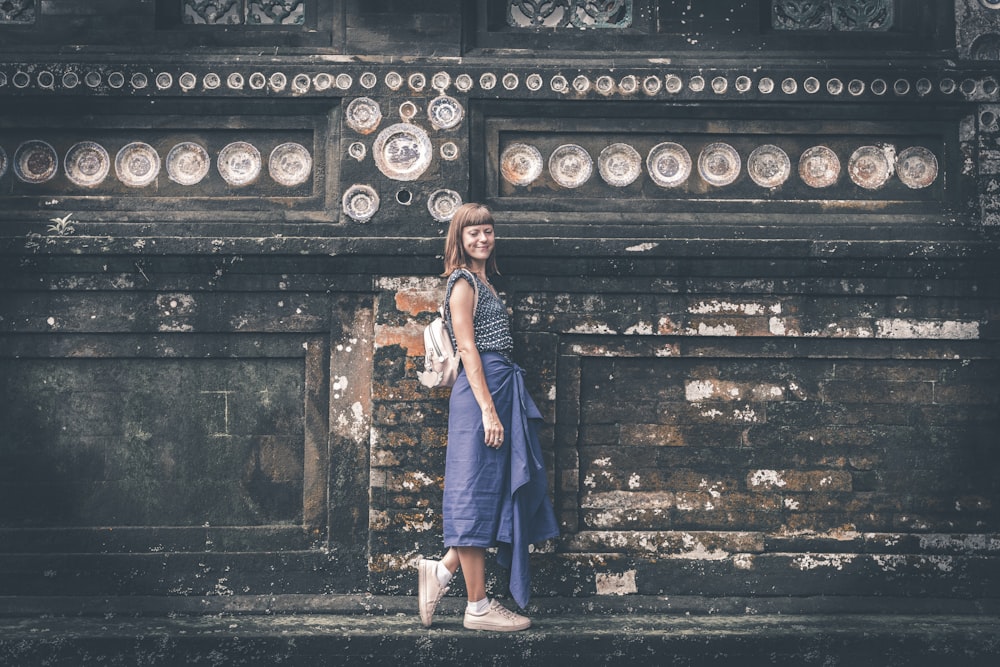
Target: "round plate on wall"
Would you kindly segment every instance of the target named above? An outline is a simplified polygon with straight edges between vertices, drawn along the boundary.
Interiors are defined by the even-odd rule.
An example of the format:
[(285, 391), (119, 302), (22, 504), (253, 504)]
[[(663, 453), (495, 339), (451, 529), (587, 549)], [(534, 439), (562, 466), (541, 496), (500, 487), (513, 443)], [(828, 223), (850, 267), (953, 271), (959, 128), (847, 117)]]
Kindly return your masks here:
[(110, 170), (110, 158), (106, 149), (98, 143), (90, 141), (84, 141), (73, 145), (64, 156), (64, 169), (69, 180), (76, 185), (83, 187), (95, 187), (104, 181)]
[(698, 166), (701, 177), (711, 185), (719, 187), (728, 185), (735, 181), (741, 170), (741, 159), (736, 149), (726, 143), (718, 142), (706, 145), (699, 155)]
[(815, 146), (804, 151), (799, 160), (799, 176), (809, 186), (815, 188), (822, 188), (831, 186), (839, 180), (840, 170), (840, 161), (836, 154), (829, 148), (825, 146)]
[(255, 181), (259, 176), (262, 166), (262, 161), (260, 153), (254, 145), (243, 141), (237, 141), (229, 144), (222, 149), (218, 156), (217, 167), (220, 174), (229, 185), (236, 187), (245, 186)]
[(663, 142), (653, 147), (647, 155), (646, 162), (647, 169), (652, 179), (658, 186), (668, 188), (677, 187), (686, 181), (690, 174), (692, 165), (690, 155), (684, 147), (674, 142)]
[(896, 169), (899, 179), (908, 187), (915, 189), (928, 187), (936, 180), (938, 173), (938, 163), (935, 154), (923, 146), (913, 146), (901, 151), (896, 158)]
[(598, 168), (602, 179), (610, 185), (617, 187), (624, 187), (634, 182), (642, 174), (642, 159), (637, 150), (627, 143), (614, 143), (602, 150), (598, 158)]
[(773, 188), (781, 185), (790, 177), (791, 165), (790, 160), (786, 152), (778, 146), (771, 144), (765, 144), (755, 148), (748, 157), (747, 164), (747, 171), (751, 179), (759, 186), (767, 188)]
[[(852, 181), (859, 186), (871, 190), (879, 189), (887, 182), (894, 172), (895, 155), (893, 149), (869, 145), (860, 147), (853, 152), (848, 163), (848, 173)], [(893, 154), (891, 161), (887, 153)]]
[(308, 150), (300, 144), (293, 142), (288, 142), (279, 145), (273, 149), (269, 157), (268, 165), (270, 177), (279, 184), (291, 187), (305, 183), (309, 178), (312, 172), (312, 158)]
[(379, 209), (380, 201), (377, 192), (370, 186), (362, 184), (356, 184), (349, 187), (345, 192), (342, 198), (342, 211), (355, 221), (364, 223), (370, 220)]
[(210, 157), (205, 148), (194, 142), (182, 142), (175, 145), (169, 152), (166, 159), (166, 167), (168, 178), (178, 184), (187, 186), (194, 185), (202, 181), (210, 170)]
[(532, 145), (521, 143), (513, 143), (506, 147), (501, 156), (500, 163), (500, 170), (503, 177), (510, 185), (521, 186), (527, 186), (536, 180), (541, 174), (543, 167), (543, 160), (540, 151)]
[(13, 159), (14, 174), (25, 183), (40, 184), (52, 179), (58, 171), (58, 157), (54, 148), (46, 142), (39, 140), (30, 140), (21, 144), (15, 152)]
[(592, 176), (593, 166), (593, 160), (584, 148), (576, 144), (565, 144), (556, 148), (549, 157), (548, 165), (551, 176), (556, 183), (567, 188), (576, 188), (584, 184)]
[(392, 179), (402, 181), (412, 181), (420, 177), (429, 166), (432, 158), (432, 147), (430, 139), (423, 129), (410, 123), (398, 123), (385, 128), (375, 140), (373, 148), (373, 157), (378, 168), (384, 175)]
[(132, 142), (122, 147), (116, 155), (115, 164), (116, 175), (123, 184), (130, 187), (145, 187), (154, 181), (158, 176), (161, 165), (159, 155), (153, 147), (143, 142)]

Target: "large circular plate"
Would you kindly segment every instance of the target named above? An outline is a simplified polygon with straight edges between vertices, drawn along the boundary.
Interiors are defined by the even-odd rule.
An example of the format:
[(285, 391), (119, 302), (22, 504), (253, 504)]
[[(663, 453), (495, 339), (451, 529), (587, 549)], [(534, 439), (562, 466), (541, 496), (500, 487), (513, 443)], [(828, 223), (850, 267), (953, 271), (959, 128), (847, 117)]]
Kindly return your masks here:
[[(896, 161), (896, 170), (900, 181), (910, 188), (917, 189), (928, 187), (936, 180), (938, 173), (938, 163), (935, 154), (923, 146), (914, 146), (905, 149), (898, 154)], [(2, 169), (0, 169), (0, 175), (2, 175)]]
[(58, 170), (58, 157), (54, 148), (46, 142), (39, 140), (30, 140), (21, 144), (15, 152), (13, 160), (14, 171), (18, 178), (27, 183), (37, 184), (46, 182), (54, 177)]
[(259, 176), (262, 166), (262, 160), (259, 150), (252, 144), (242, 141), (236, 141), (225, 146), (218, 155), (217, 168), (220, 174), (229, 185), (236, 187), (245, 186), (255, 181)]
[(380, 201), (377, 192), (370, 186), (362, 184), (356, 184), (349, 187), (345, 192), (342, 198), (342, 208), (345, 214), (358, 222), (366, 222), (372, 218), (379, 209)]
[(863, 188), (873, 190), (881, 188), (894, 173), (894, 160), (890, 162), (885, 149), (876, 146), (868, 145), (860, 147), (853, 152), (848, 162), (848, 174), (854, 183)]
[(772, 144), (765, 144), (753, 149), (747, 161), (747, 171), (751, 179), (759, 186), (767, 188), (773, 188), (782, 185), (790, 175), (791, 165), (789, 157), (783, 149)]
[(436, 129), (451, 129), (458, 126), (462, 122), (464, 115), (464, 110), (461, 104), (455, 98), (445, 95), (441, 95), (431, 101), (428, 105), (428, 117), (432, 125)]
[(551, 176), (559, 185), (568, 188), (577, 188), (589, 180), (593, 170), (593, 160), (584, 148), (576, 144), (565, 144), (556, 148), (549, 157), (548, 165)]
[(809, 186), (815, 188), (823, 188), (833, 185), (839, 179), (840, 171), (840, 161), (836, 154), (829, 148), (825, 146), (815, 146), (804, 151), (799, 160), (799, 176)]
[(104, 181), (110, 170), (110, 157), (106, 149), (98, 143), (90, 141), (84, 141), (73, 145), (64, 156), (64, 168), (67, 178), (76, 185), (83, 187), (95, 187)]
[(303, 145), (292, 142), (288, 142), (279, 145), (273, 149), (269, 157), (268, 165), (271, 178), (279, 184), (291, 187), (305, 183), (311, 175), (313, 162), (310, 153)]
[(430, 139), (424, 129), (409, 123), (398, 123), (385, 128), (376, 138), (373, 148), (373, 157), (378, 168), (386, 176), (392, 179), (402, 181), (412, 181), (420, 177), (429, 166), (432, 158), (432, 148)]
[(133, 142), (124, 146), (118, 151), (115, 161), (115, 169), (118, 179), (128, 187), (144, 187), (153, 182), (158, 176), (161, 166), (160, 157), (154, 148), (148, 144), (141, 142)]
[(428, 199), (427, 207), (434, 220), (440, 222), (446, 222), (450, 221), (458, 207), (462, 205), (462, 199), (460, 194), (454, 190), (446, 189), (440, 189), (432, 192)]
[(182, 142), (175, 145), (169, 152), (166, 158), (166, 170), (169, 179), (181, 185), (189, 186), (197, 184), (208, 174), (210, 167), (210, 157), (205, 148), (194, 142)]
[(521, 186), (529, 185), (539, 177), (543, 168), (543, 160), (540, 151), (532, 145), (521, 143), (512, 143), (502, 153), (500, 161), (500, 170), (503, 177), (510, 185)]
[(378, 126), (382, 119), (382, 115), (379, 104), (375, 101), (367, 97), (362, 97), (354, 100), (349, 104), (346, 110), (346, 117), (347, 123), (352, 129), (361, 134), (366, 135), (374, 131)]
[(699, 156), (698, 167), (701, 178), (711, 185), (719, 187), (731, 184), (739, 175), (742, 165), (739, 153), (731, 145), (721, 142), (705, 145)]
[(690, 156), (686, 149), (679, 144), (672, 142), (663, 142), (653, 147), (648, 154), (646, 160), (647, 170), (654, 183), (662, 187), (670, 188), (678, 186), (685, 182), (690, 175), (692, 164)]
[(635, 181), (642, 174), (642, 159), (637, 150), (627, 143), (614, 143), (603, 149), (598, 158), (598, 168), (602, 179), (610, 185), (618, 187), (624, 187)]

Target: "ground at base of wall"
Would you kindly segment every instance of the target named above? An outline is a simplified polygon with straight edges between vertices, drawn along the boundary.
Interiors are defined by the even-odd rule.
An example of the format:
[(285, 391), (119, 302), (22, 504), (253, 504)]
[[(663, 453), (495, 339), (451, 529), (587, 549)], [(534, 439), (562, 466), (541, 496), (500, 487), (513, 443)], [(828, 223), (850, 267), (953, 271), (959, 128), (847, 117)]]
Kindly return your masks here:
[[(141, 664), (147, 666), (194, 664), (227, 665), (459, 665), (552, 665), (554, 661), (571, 661), (574, 667), (597, 665), (786, 665), (915, 666), (947, 663), (950, 667), (1000, 665), (1000, 614), (991, 601), (978, 613), (957, 613), (946, 605), (939, 611), (900, 613), (760, 613), (712, 612), (712, 607), (688, 606), (696, 611), (666, 611), (653, 600), (637, 600), (602, 606), (602, 600), (544, 600), (532, 608), (533, 628), (512, 635), (463, 629), (461, 599), (445, 599), (430, 629), (422, 627), (415, 612), (415, 600), (354, 596), (327, 605), (326, 613), (211, 613), (44, 615), (13, 615), (11, 604), (0, 617), (0, 665)], [(370, 611), (358, 610), (358, 603), (368, 603)]]

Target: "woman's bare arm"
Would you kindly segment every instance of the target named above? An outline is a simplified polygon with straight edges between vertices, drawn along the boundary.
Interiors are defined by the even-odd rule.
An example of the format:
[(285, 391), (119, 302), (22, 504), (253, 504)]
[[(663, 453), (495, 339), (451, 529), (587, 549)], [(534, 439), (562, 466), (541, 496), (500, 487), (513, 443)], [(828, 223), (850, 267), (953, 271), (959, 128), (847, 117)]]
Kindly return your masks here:
[(482, 411), (485, 440), (487, 446), (498, 448), (503, 444), (503, 427), (497, 414), (487, 383), (480, 355), (475, 345), (474, 328), (473, 321), (474, 317), (475, 293), (474, 289), (464, 278), (454, 282), (449, 303), (452, 327), (464, 369), (474, 396)]

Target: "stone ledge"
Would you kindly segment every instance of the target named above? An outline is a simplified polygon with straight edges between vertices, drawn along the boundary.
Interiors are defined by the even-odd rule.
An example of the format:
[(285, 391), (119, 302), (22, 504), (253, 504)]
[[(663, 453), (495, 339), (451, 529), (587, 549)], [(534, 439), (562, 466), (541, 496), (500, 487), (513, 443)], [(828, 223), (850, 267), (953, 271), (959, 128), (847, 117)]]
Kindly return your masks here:
[(924, 614), (785, 614), (683, 613), (641, 608), (640, 600), (618, 601), (622, 606), (612, 609), (592, 599), (545, 601), (546, 609), (533, 614), (534, 628), (514, 635), (470, 632), (462, 628), (460, 600), (447, 599), (430, 630), (419, 625), (413, 598), (382, 599), (364, 595), (337, 599), (351, 610), (363, 599), (382, 606), (372, 613), (176, 614), (165, 616), (85, 616), (33, 615), (0, 617), (0, 665), (142, 664), (146, 666), (192, 664), (231, 665), (464, 665), (468, 664), (550, 666), (554, 660), (571, 660), (575, 667), (594, 665), (722, 665), (794, 665), (908, 666), (947, 663), (950, 667), (995, 665), (1000, 657), (999, 615), (995, 606), (989, 614), (928, 613)]
[[(527, 611), (532, 617), (645, 615), (728, 616), (780, 615), (796, 616), (841, 615), (975, 616), (1000, 617), (1000, 598), (908, 597), (843, 595), (785, 596), (760, 596), (632, 595), (601, 595), (581, 597), (534, 596)], [(147, 595), (97, 596), (25, 596), (0, 595), (0, 618), (80, 617), (170, 617), (207, 614), (236, 616), (307, 615), (374, 616), (403, 616), (416, 614), (416, 597), (411, 595), (375, 595), (368, 593), (345, 593), (341, 594), (311, 594), (172, 596)], [(464, 601), (454, 592), (441, 601), (439, 608), (444, 615), (460, 613)]]

